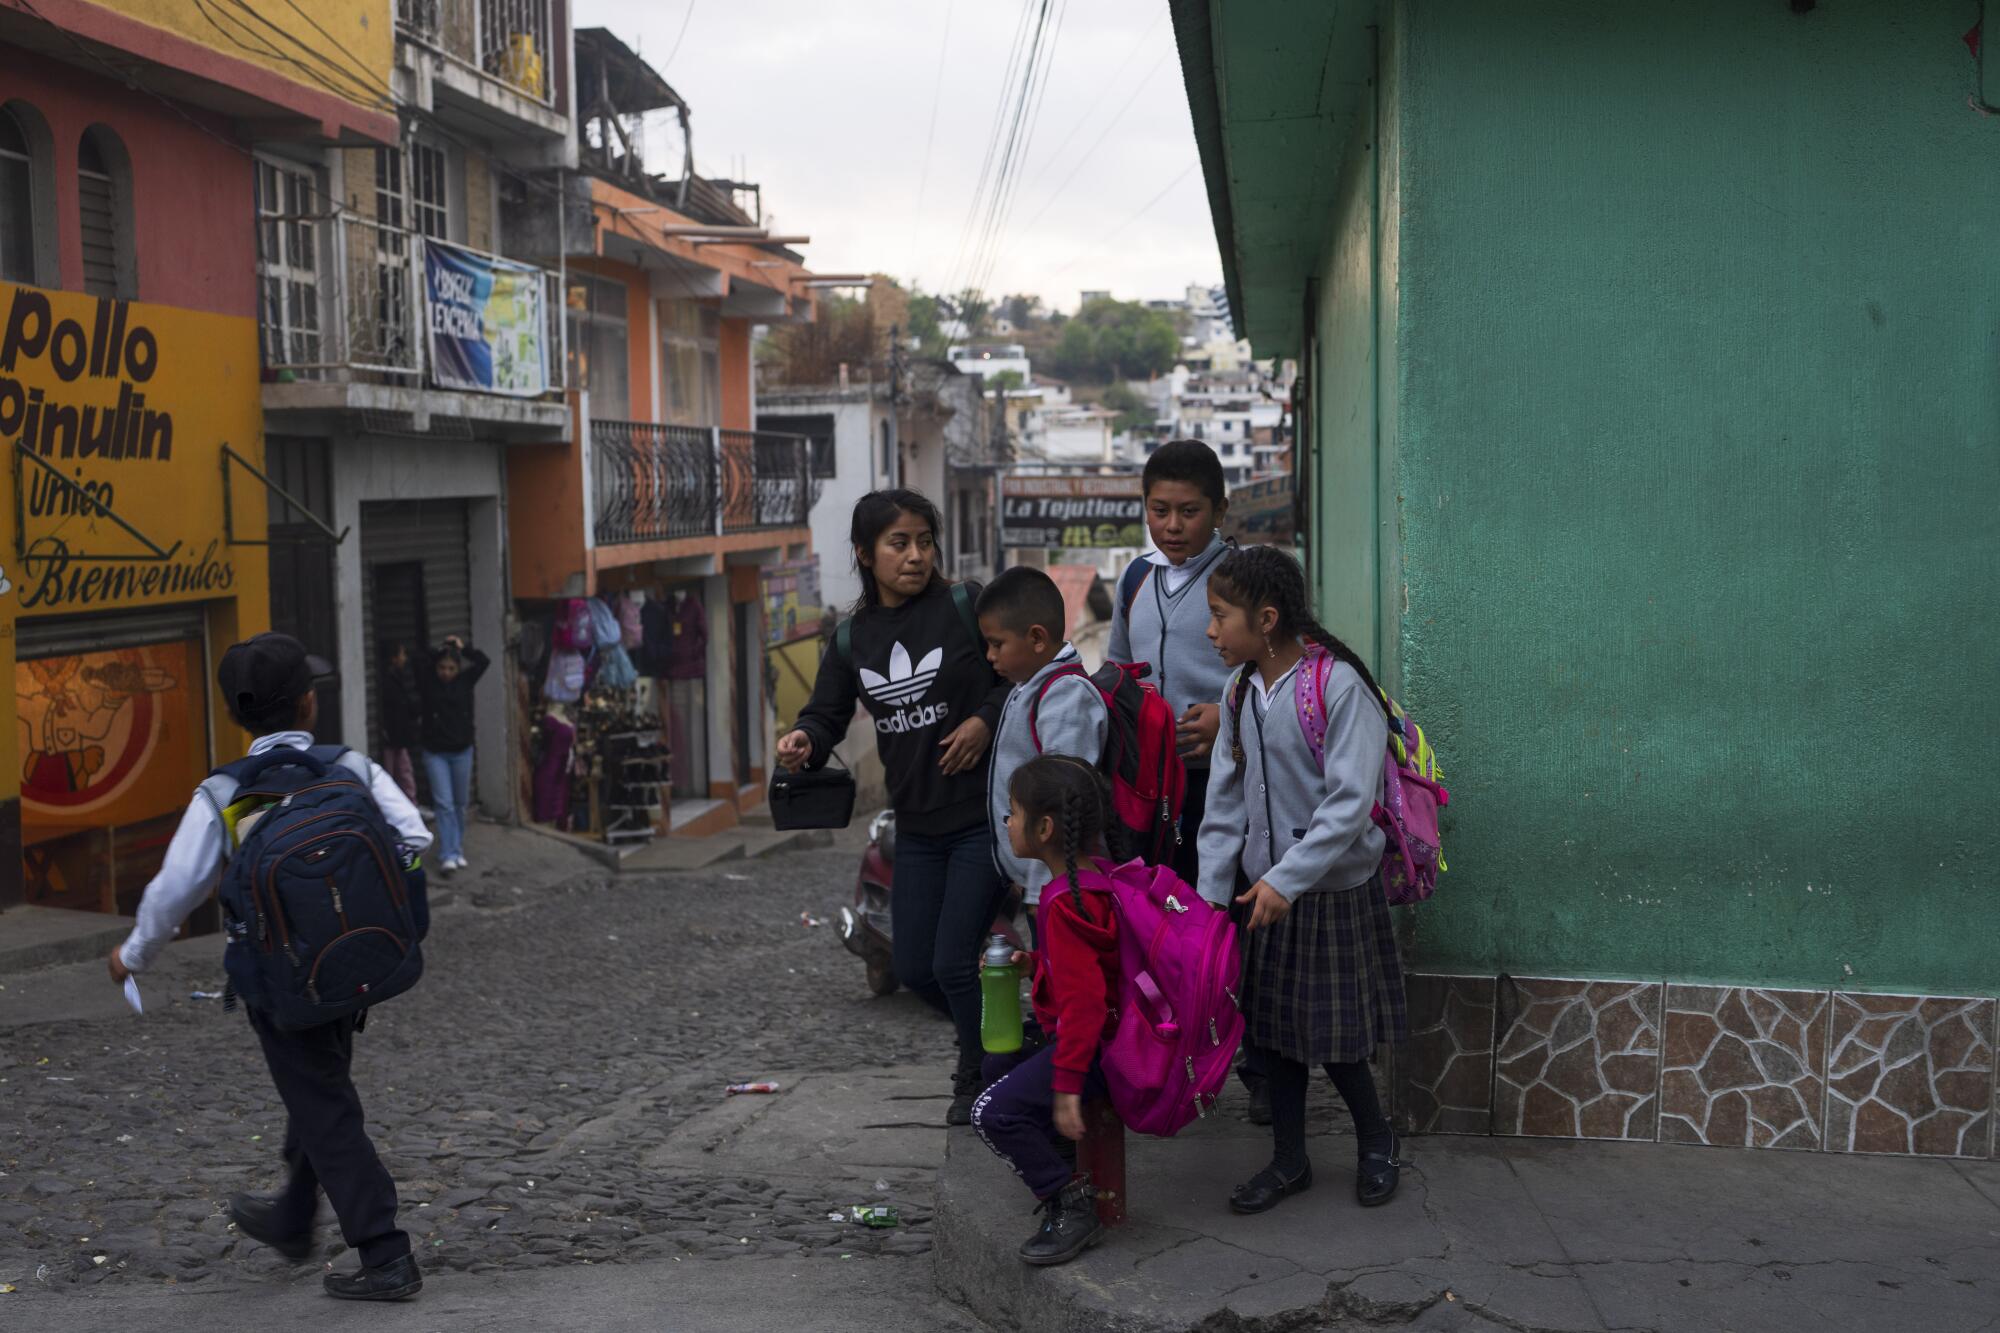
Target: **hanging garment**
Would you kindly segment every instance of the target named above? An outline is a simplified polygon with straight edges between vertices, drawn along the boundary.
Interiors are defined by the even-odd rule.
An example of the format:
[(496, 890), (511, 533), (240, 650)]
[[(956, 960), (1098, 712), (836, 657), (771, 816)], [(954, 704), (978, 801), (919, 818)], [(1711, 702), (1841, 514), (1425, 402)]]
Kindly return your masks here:
[(533, 799), (534, 818), (539, 823), (559, 825), (566, 821), (570, 804), (570, 763), (576, 732), (574, 727), (555, 714), (547, 714), (542, 721), (543, 749), (534, 774)]

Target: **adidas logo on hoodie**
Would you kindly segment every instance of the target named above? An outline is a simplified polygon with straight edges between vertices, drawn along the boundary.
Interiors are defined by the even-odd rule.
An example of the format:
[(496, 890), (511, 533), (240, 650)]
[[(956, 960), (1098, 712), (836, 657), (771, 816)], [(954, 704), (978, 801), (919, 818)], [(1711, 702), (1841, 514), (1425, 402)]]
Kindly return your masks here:
[(933, 648), (913, 666), (908, 650), (899, 642), (892, 647), (887, 677), (864, 666), (858, 673), (864, 693), (885, 710), (875, 721), (879, 731), (894, 733), (920, 730), (948, 715), (949, 705), (943, 702), (928, 707), (904, 708), (922, 699), (934, 682), (943, 663), (943, 648)]

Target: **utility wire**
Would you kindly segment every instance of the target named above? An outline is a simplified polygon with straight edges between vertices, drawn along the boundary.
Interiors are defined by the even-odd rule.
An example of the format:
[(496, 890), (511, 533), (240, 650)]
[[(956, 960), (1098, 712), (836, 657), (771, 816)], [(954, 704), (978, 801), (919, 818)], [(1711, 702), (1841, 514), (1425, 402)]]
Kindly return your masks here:
[(1101, 252), (1165, 198), (1167, 194), (1200, 165), (1199, 161), (1190, 164), (1149, 201), (1106, 236), (1094, 247), (1081, 253), (1048, 276), (1053, 277), (1068, 270), (1084, 260), (1092, 257)]
[(1046, 175), (1079, 132), (1102, 105), (1139, 52), (1150, 40), (1153, 32), (1166, 20), (1169, 11), (1163, 7), (1159, 11), (1154, 23), (1141, 37), (1127, 48), (1125, 57), (1114, 71), (1100, 83), (1098, 95), (1080, 116), (1072, 121), (1068, 132), (1043, 162), (1041, 175)]
[(665, 60), (658, 67), (658, 71), (663, 74), (677, 54), (687, 33), (697, 0), (690, 0), (676, 39)]
[(945, 19), (937, 64), (937, 76), (935, 81), (916, 203), (912, 219), (910, 253), (914, 254), (919, 234), (939, 106), (955, 0), (947, 0)]
[(1003, 199), (983, 268), (979, 271), (976, 289), (984, 300), (989, 294), (988, 290), (1002, 251), (1002, 244), (1016, 204), (1033, 135), (1038, 126), (1067, 9), (1067, 0), (1058, 0), (1055, 22), (1049, 40), (1047, 55), (1043, 63), (1040, 85), (1033, 92), (1025, 131)]
[(1010, 88), (1014, 81), (1035, 0), (1024, 0), (1007, 64), (1002, 76), (1000, 93), (973, 197), (961, 229), (953, 260), (947, 272), (946, 294), (956, 301), (959, 296), (958, 282), (967, 248), (975, 232), (976, 221), (981, 215), (995, 154), (1001, 140), (1010, 102)]
[(998, 224), (1007, 191), (1017, 163), (1017, 148), (1034, 89), (1038, 62), (1042, 52), (1049, 11), (1049, 0), (1040, 0), (1039, 11), (1022, 71), (1020, 92), (1013, 105), (1013, 110), (986, 214), (976, 239), (965, 278), (967, 291), (979, 291), (978, 278), (996, 238)]
[(1034, 227), (1063, 196), (1063, 192), (1075, 178), (1149, 85), (1173, 48), (1169, 47), (1156, 61), (1112, 118), (1052, 192), (1041, 208), (1024, 227), (1023, 231), (1031, 231)]

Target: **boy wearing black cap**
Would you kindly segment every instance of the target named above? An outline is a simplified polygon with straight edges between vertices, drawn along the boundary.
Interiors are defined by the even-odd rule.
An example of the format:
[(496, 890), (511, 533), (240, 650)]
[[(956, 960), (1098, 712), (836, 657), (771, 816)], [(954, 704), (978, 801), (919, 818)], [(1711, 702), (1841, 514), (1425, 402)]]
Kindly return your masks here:
[[(406, 1233), (396, 1226), (396, 1188), (365, 1132), (360, 1101), (350, 1075), (355, 1016), (300, 1030), (280, 1030), (255, 1009), (246, 1008), (289, 1118), (283, 1155), (290, 1175), (284, 1192), (272, 1197), (232, 1196), (229, 1210), (238, 1230), (296, 1260), (311, 1254), (318, 1191), (325, 1189), (349, 1246), (357, 1251), (363, 1268), (354, 1275), (328, 1273), (323, 1282), (328, 1294), (344, 1299), (393, 1300), (415, 1296), (423, 1284)], [(290, 636), (266, 632), (229, 648), (218, 665), (218, 683), (232, 719), (253, 734), (252, 756), (281, 747), (310, 749), (317, 716), (315, 681), (332, 673), (329, 665)], [(131, 936), (110, 955), (109, 970), (115, 984), (144, 969), (211, 890), (231, 851), (223, 814), (205, 787), (192, 798), (155, 878), (147, 885)], [(338, 762), (366, 783), (382, 815), (412, 860), (432, 841), (420, 815), (390, 775), (369, 759), (347, 751)]]

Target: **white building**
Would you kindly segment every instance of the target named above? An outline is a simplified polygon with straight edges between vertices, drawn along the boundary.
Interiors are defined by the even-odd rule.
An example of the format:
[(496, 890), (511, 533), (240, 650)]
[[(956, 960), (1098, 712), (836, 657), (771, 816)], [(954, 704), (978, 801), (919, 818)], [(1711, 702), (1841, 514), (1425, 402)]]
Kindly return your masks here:
[(984, 344), (967, 343), (950, 346), (946, 357), (957, 370), (964, 374), (981, 376), (990, 381), (1003, 373), (1012, 372), (1018, 375), (1023, 386), (1029, 382), (1032, 373), (1025, 347), (1019, 344), (1007, 343)]

